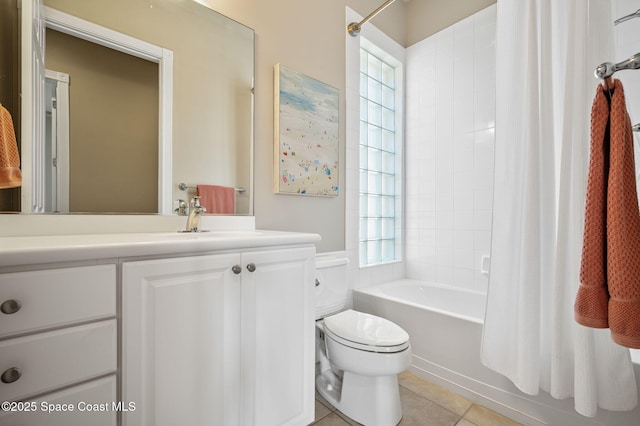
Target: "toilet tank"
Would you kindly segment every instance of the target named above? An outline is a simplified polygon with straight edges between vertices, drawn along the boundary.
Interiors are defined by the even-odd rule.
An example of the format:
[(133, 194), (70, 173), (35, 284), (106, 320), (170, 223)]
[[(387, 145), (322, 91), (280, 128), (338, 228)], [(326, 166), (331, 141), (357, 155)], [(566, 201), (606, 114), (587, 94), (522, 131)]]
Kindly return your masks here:
[(348, 292), (347, 267), (349, 260), (343, 252), (334, 253), (320, 254), (316, 256), (316, 319), (320, 319), (332, 314), (342, 311), (346, 307)]

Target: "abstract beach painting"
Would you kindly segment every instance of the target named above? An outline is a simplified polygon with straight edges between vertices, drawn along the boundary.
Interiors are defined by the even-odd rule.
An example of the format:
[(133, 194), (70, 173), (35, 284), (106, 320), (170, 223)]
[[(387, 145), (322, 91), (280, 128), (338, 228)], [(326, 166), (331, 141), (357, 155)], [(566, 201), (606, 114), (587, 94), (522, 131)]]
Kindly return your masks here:
[(317, 196), (337, 196), (339, 191), (338, 180), (339, 158), (339, 90), (306, 75), (277, 64), (275, 68), (274, 94), (275, 102), (274, 108), (275, 114), (275, 142), (274, 157), (275, 192), (285, 194), (293, 194)]

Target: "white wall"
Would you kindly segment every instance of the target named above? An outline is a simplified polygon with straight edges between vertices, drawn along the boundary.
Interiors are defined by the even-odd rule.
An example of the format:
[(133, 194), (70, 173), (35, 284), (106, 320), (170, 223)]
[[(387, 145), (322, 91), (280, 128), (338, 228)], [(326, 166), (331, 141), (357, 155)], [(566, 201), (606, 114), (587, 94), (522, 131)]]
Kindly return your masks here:
[(406, 277), (486, 291), (488, 278), (480, 273), (481, 256), (489, 254), (492, 210), (495, 107), (495, 32), (496, 6), (495, 4), (409, 47), (406, 56), (406, 267)]
[[(290, 0), (196, 0), (252, 28), (256, 31), (255, 90), (255, 166), (254, 181), (255, 201), (254, 206), (255, 220), (257, 228), (320, 233), (323, 239), (318, 245), (319, 252), (341, 250), (345, 248), (345, 192), (335, 199), (277, 195), (273, 193), (273, 65), (281, 63), (340, 89), (340, 183), (342, 189), (346, 189), (345, 149), (346, 145), (345, 102), (346, 82), (345, 71), (345, 9), (347, 5), (364, 17), (383, 2), (366, 0), (321, 1), (314, 2)], [(409, 31), (418, 34), (407, 26), (423, 31), (424, 23), (418, 16), (426, 13), (440, 17), (440, 13), (425, 9), (420, 3), (427, 0), (415, 0), (411, 2), (397, 1), (371, 22), (400, 44), (405, 46)], [(0, 216), (0, 234), (7, 228), (14, 235), (32, 234), (33, 227), (39, 228), (48, 219), (37, 217), (25, 221), (31, 225), (16, 229), (9, 224), (15, 221)], [(465, 0), (446, 1), (452, 11), (460, 11)], [(152, 216), (148, 216), (147, 222), (163, 222)], [(410, 7), (416, 8), (409, 23), (408, 17)], [(92, 218), (92, 223), (101, 223), (103, 217)], [(72, 230), (60, 229), (56, 232), (76, 232)], [(99, 225), (93, 232), (102, 232)], [(147, 0), (151, 6), (153, 1)]]
[[(271, 1), (251, 0), (199, 0), (216, 10), (253, 28), (256, 34), (255, 107), (255, 122), (254, 211), (257, 228), (320, 233), (322, 240), (317, 246), (319, 252), (344, 250), (345, 246), (345, 70), (345, 7), (347, 3), (361, 14), (366, 16), (378, 6), (380, 2), (368, 0), (319, 1), (275, 0)], [(311, 197), (273, 194), (273, 67), (277, 62), (340, 89), (340, 195), (336, 197)], [(405, 29), (404, 2), (397, 1), (374, 20), (402, 44), (406, 33)]]
[[(197, 0), (219, 12), (254, 29), (256, 37), (255, 52), (255, 119), (254, 123), (255, 145), (254, 189), (255, 193), (254, 211), (256, 228), (319, 233), (323, 239), (318, 245), (318, 252), (343, 250), (345, 246), (345, 200), (344, 191), (336, 198), (305, 197), (273, 194), (273, 68), (276, 63), (281, 63), (326, 83), (340, 90), (340, 187), (344, 189), (345, 109), (345, 7), (347, 3), (364, 15), (370, 13), (380, 3), (367, 0), (304, 2), (293, 0)], [(33, 230), (46, 228), (50, 221), (48, 217), (31, 215), (15, 220), (4, 214), (0, 219), (0, 235), (33, 235)], [(375, 19), (375, 23), (402, 43), (406, 35), (404, 2), (398, 1)], [(106, 215), (81, 220), (89, 223), (86, 232), (103, 232)], [(150, 227), (138, 228), (138, 231), (161, 228), (166, 221), (156, 215), (144, 217)], [(132, 218), (122, 217), (123, 230), (140, 223)], [(77, 233), (77, 228), (55, 229), (55, 233)], [(23, 135), (23, 144), (28, 147), (31, 142)], [(25, 119), (23, 124), (27, 128), (31, 125)], [(153, 1), (147, 0), (148, 6), (153, 6)], [(12, 225), (18, 222), (22, 225), (18, 228)], [(67, 221), (54, 219), (55, 223)], [(30, 155), (27, 151), (23, 147), (23, 153)]]
[(421, 41), (430, 36), (487, 7), (496, 3), (496, 0), (476, 0), (472, 1), (464, 0), (415, 0), (406, 2), (407, 33), (405, 46), (409, 46)]

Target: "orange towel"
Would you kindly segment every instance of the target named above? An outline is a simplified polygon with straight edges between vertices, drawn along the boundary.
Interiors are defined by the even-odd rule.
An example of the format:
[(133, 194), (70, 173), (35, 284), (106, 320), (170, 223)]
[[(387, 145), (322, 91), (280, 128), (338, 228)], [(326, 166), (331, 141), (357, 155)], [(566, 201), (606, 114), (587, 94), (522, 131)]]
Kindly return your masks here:
[(235, 188), (230, 187), (211, 185), (197, 185), (197, 195), (201, 196), (200, 204), (206, 208), (206, 213), (211, 214), (235, 214)]
[(631, 123), (627, 111), (622, 84), (616, 79), (610, 107), (604, 93), (604, 89), (599, 86), (592, 108), (591, 121), (591, 142), (582, 259), (580, 275), (581, 283), (577, 294), (574, 308), (576, 321), (586, 326), (611, 329), (612, 339), (618, 344), (632, 348), (640, 348), (640, 212), (638, 208)]
[(7, 109), (0, 104), (0, 189), (20, 187), (22, 183), (22, 179), (20, 167), (20, 157), (11, 115)]
[(608, 328), (608, 306), (609, 296), (607, 288), (606, 241), (606, 200), (608, 164), (608, 141), (609, 103), (605, 96), (603, 87), (599, 85), (592, 105), (591, 116), (591, 141), (586, 196), (582, 254), (580, 276), (580, 285), (574, 306), (574, 315), (577, 322), (588, 327), (601, 328)]

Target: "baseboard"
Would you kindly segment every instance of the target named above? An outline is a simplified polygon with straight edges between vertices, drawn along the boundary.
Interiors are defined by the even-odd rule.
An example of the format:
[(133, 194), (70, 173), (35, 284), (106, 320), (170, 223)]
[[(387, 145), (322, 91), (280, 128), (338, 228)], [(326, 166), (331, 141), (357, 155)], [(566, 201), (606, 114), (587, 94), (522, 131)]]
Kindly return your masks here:
[(529, 396), (520, 392), (513, 386), (505, 382), (505, 387), (494, 386), (463, 375), (415, 355), (414, 354), (410, 372), (431, 382), (444, 387), (476, 403), (508, 417), (524, 425), (531, 426), (559, 425), (568, 426), (601, 426), (605, 424), (596, 420), (582, 416), (573, 410), (573, 399), (563, 400), (557, 400), (542, 392), (536, 396)]

